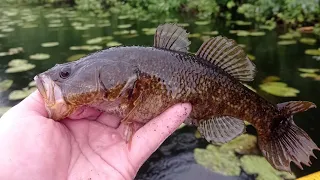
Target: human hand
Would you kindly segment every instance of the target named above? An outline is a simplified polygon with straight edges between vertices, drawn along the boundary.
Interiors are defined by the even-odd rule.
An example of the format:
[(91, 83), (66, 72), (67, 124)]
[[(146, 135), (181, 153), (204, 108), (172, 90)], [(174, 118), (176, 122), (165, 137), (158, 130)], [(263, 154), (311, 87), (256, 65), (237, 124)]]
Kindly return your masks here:
[(17, 179), (48, 180), (52, 179), (56, 180), (65, 179), (90, 179), (94, 180), (101, 179), (113, 179), (111, 180), (133, 179), (141, 166), (147, 159), (161, 144), (169, 135), (175, 131), (188, 115), (191, 110), (191, 104), (178, 104), (172, 107), (142, 127), (136, 126), (137, 131), (133, 136), (130, 151), (122, 136), (123, 125), (121, 124), (119, 118), (105, 114), (101, 114), (95, 110), (88, 108), (78, 112), (69, 118), (59, 122), (49, 119), (42, 99), (40, 93), (36, 91), (17, 105), (8, 111), (0, 120), (0, 179), (8, 179), (12, 180)]

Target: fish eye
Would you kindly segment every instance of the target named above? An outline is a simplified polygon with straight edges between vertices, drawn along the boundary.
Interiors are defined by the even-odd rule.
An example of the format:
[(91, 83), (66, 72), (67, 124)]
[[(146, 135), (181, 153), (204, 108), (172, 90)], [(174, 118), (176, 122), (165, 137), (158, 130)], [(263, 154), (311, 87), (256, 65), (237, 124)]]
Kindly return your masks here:
[(69, 77), (71, 73), (71, 68), (69, 67), (64, 67), (60, 70), (60, 74), (59, 74), (62, 79), (65, 79)]

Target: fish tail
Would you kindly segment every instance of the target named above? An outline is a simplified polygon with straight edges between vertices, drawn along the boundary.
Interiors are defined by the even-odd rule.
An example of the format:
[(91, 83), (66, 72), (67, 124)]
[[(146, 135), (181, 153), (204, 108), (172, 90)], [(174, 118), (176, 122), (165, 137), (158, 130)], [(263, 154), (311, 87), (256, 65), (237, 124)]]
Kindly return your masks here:
[(284, 171), (291, 172), (290, 163), (292, 162), (296, 164), (300, 169), (303, 169), (301, 163), (305, 165), (310, 166), (311, 165), (310, 156), (316, 158), (312, 150), (320, 150), (316, 144), (312, 140), (305, 131), (300, 128), (294, 123), (293, 119), (293, 115), (296, 113), (305, 111), (311, 108), (317, 107), (313, 103), (304, 101), (292, 101), (284, 103), (278, 104), (278, 108), (282, 114), (288, 114), (283, 117), (278, 118), (273, 120), (273, 124), (270, 128), (270, 133), (263, 133), (258, 131), (258, 142), (261, 152), (274, 168), (280, 170)]

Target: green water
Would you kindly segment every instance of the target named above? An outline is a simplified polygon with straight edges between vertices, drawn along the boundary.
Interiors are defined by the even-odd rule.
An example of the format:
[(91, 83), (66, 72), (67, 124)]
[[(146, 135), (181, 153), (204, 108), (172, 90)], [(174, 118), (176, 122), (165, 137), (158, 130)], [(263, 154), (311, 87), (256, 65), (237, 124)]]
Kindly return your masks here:
[[(0, 93), (0, 106), (13, 106), (20, 101), (9, 101), (8, 96), (11, 91), (25, 88), (36, 74), (44, 71), (58, 63), (64, 63), (69, 56), (76, 54), (88, 54), (95, 51), (79, 50), (75, 51), (68, 49), (72, 46), (78, 46), (85, 45), (87, 40), (103, 36), (113, 36), (113, 40), (127, 46), (132, 45), (151, 46), (153, 42), (153, 35), (146, 35), (142, 28), (155, 28), (164, 20), (144, 19), (146, 20), (121, 19), (117, 16), (97, 17), (93, 14), (75, 12), (70, 9), (60, 9), (20, 7), (18, 9), (6, 7), (0, 7), (0, 12), (12, 12), (0, 14), (0, 26), (8, 26), (15, 29), (11, 32), (1, 32), (5, 37), (0, 38), (0, 52), (6, 52), (9, 48), (22, 47), (25, 51), (14, 55), (0, 57), (0, 81), (11, 78), (14, 82), (10, 89)], [(319, 62), (304, 53), (305, 49), (319, 48), (319, 42), (315, 45), (306, 45), (299, 43), (294, 45), (284, 46), (277, 45), (278, 35), (282, 34), (281, 30), (265, 31), (267, 35), (259, 37), (238, 37), (233, 34), (229, 34), (229, 29), (244, 29), (249, 27), (227, 26), (224, 21), (213, 21), (207, 25), (195, 25), (196, 20), (189, 17), (174, 16), (171, 20), (190, 24), (186, 29), (192, 33), (199, 33), (216, 30), (221, 34), (233, 39), (239, 43), (246, 45), (245, 50), (256, 57), (255, 63), (258, 71), (255, 81), (249, 84), (258, 91), (260, 95), (275, 103), (293, 100), (305, 100), (320, 104), (320, 81), (300, 77), (298, 68), (320, 68)], [(221, 179), (218, 175), (203, 168), (195, 163), (192, 151), (196, 148), (204, 148), (208, 143), (194, 137), (195, 128), (186, 127), (174, 133), (144, 165), (139, 172), (137, 179), (180, 179), (196, 179), (193, 177), (214, 178)], [(264, 78), (271, 75), (280, 77), (281, 81), (301, 91), (297, 97), (280, 98), (259, 90), (259, 86)], [(320, 120), (320, 109), (312, 109), (307, 112), (296, 115), (294, 119), (297, 124), (306, 131), (315, 142), (320, 146)], [(35, 64), (36, 68), (26, 72), (8, 74), (4, 72), (8, 67), (8, 62), (13, 59), (27, 59), (30, 63)], [(312, 160), (313, 164), (311, 168), (305, 167), (305, 171), (293, 168), (297, 178), (320, 169), (320, 160)], [(128, 30), (137, 30), (137, 36), (115, 35), (119, 24), (132, 24)], [(29, 56), (36, 53), (45, 53), (50, 55), (49, 60), (30, 60)], [(191, 52), (195, 52), (203, 41), (200, 37), (191, 38)], [(85, 24), (91, 27), (85, 30), (76, 30), (71, 24), (75, 22), (82, 23), (82, 28)], [(45, 48), (40, 45), (45, 42), (59, 42), (58, 46)], [(61, 27), (48, 27), (54, 21), (57, 25), (57, 20), (61, 20)], [(243, 173), (241, 179), (255, 179)], [(32, 28), (24, 28), (25, 24), (37, 26)], [(99, 44), (95, 44), (106, 48), (106, 42)], [(109, 22), (111, 26), (98, 27)], [(301, 36), (313, 37), (312, 33)], [(199, 176), (189, 176), (190, 172)], [(316, 151), (316, 155), (320, 157), (320, 153)]]

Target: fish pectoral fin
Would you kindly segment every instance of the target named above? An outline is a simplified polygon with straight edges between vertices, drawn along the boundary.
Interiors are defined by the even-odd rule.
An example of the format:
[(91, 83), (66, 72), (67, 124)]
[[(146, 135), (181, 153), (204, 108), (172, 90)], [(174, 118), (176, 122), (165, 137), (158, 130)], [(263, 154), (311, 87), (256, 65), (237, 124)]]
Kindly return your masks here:
[(201, 58), (208, 61), (214, 65), (219, 67), (232, 76), (242, 81), (252, 81), (254, 78), (256, 70), (255, 66), (247, 56), (245, 52), (234, 40), (226, 38), (227, 37), (218, 36), (209, 39), (203, 43), (197, 52), (196, 55)]
[(140, 75), (136, 73), (130, 77), (129, 78), (123, 88), (122, 87), (120, 94), (119, 92), (119, 97), (123, 97), (126, 93), (128, 94), (128, 98), (131, 98), (133, 93), (133, 91), (135, 87), (136, 81), (138, 80), (139, 76)]
[(222, 116), (220, 117), (214, 117), (210, 119), (206, 120), (201, 120), (199, 123), (198, 129), (201, 135), (210, 143), (219, 145), (230, 141), (236, 137), (244, 133), (245, 131), (245, 126), (246, 128), (244, 121), (241, 120), (230, 116)]
[(158, 48), (162, 48), (177, 51), (184, 52), (188, 52), (189, 46), (191, 43), (188, 39), (188, 34), (185, 29), (182, 28), (175, 24), (171, 24), (167, 23), (166, 24), (160, 25), (157, 27), (156, 32), (154, 36), (154, 47)]

